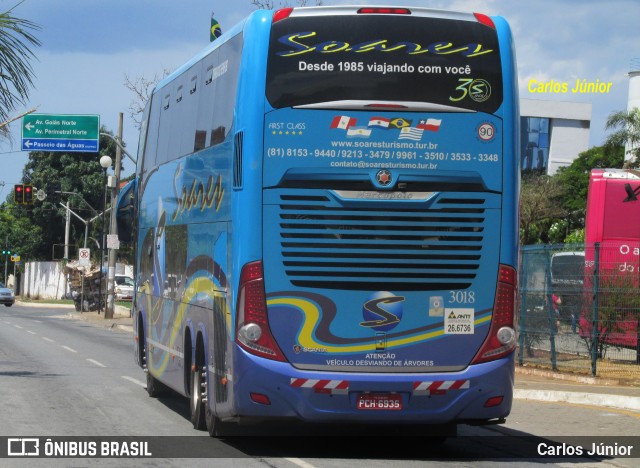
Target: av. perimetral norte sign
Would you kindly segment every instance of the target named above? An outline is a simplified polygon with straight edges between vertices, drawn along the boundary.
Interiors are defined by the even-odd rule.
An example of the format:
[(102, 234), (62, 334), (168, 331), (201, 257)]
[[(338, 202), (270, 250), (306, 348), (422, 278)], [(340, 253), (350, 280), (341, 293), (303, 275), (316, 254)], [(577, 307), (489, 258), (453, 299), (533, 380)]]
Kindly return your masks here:
[(22, 151), (53, 151), (76, 152), (99, 152), (99, 115), (61, 115), (39, 114), (28, 114), (23, 117), (22, 132)]

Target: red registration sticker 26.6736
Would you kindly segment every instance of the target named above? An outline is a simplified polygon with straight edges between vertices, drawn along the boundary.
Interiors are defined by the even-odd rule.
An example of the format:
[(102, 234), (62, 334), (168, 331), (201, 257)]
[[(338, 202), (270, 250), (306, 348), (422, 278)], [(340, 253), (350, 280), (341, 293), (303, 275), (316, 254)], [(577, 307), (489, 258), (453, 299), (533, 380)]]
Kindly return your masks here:
[(357, 403), (357, 409), (362, 410), (402, 410), (402, 400), (401, 395), (389, 393), (390, 394), (382, 393), (365, 393), (358, 396)]

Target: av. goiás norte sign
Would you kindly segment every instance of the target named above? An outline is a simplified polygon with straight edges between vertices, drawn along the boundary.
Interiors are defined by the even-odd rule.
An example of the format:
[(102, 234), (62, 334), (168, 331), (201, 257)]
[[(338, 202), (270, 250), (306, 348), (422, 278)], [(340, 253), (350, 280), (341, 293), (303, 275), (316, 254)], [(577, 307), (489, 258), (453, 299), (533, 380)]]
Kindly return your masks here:
[(22, 134), (22, 151), (29, 151), (99, 152), (99, 115), (62, 115), (40, 114), (28, 114), (23, 117)]

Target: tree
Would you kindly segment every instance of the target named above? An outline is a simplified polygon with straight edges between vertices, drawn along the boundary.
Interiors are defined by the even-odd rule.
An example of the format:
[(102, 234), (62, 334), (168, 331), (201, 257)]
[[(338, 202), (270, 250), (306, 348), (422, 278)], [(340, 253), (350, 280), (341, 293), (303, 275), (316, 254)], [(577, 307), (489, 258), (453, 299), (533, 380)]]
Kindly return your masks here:
[(578, 213), (583, 217), (586, 210), (587, 193), (591, 169), (617, 168), (622, 167), (624, 156), (624, 152), (622, 146), (616, 146), (604, 145), (606, 146), (594, 147), (581, 153), (573, 162), (570, 166), (559, 169), (555, 177), (559, 178), (560, 184), (563, 188), (561, 199), (562, 206), (570, 213)]
[[(12, 205), (16, 221), (25, 222), (39, 230), (38, 241), (22, 250), (28, 260), (51, 260), (53, 244), (64, 244), (66, 210), (59, 203), (69, 201), (70, 208), (86, 220), (94, 217), (102, 211), (104, 190), (103, 171), (99, 163), (100, 156), (105, 154), (112, 155), (116, 153), (115, 143), (109, 138), (100, 136), (100, 153), (31, 152), (23, 171), (23, 181), (31, 184), (39, 190), (44, 190), (48, 197), (43, 202), (35, 201), (32, 206)], [(71, 228), (71, 244), (82, 246), (84, 241), (85, 225), (72, 215)], [(101, 226), (101, 220), (99, 216), (90, 227), (90, 235), (98, 238)], [(79, 194), (54, 194), (55, 190)], [(7, 199), (7, 204), (12, 204), (13, 193)], [(103, 126), (100, 133), (108, 133)]]
[[(30, 31), (39, 30), (39, 25), (27, 20), (21, 19), (13, 16), (14, 7), (0, 14), (0, 122), (4, 122), (10, 119), (10, 114), (17, 106), (26, 102), (29, 94), (29, 90), (33, 84), (33, 70), (29, 62), (35, 56), (29, 47), (41, 45), (39, 41)], [(0, 124), (0, 131), (5, 132), (5, 124)]]
[[(41, 228), (38, 226), (33, 226), (27, 218), (20, 216), (20, 212), (16, 208), (14, 204), (10, 202), (4, 202), (0, 207), (0, 245), (9, 249), (14, 254), (19, 254), (22, 260), (30, 258), (30, 252), (34, 251), (40, 242), (41, 234)], [(0, 257), (3, 262), (0, 266), (0, 270), (4, 273), (4, 257)], [(12, 267), (10, 273), (14, 272)], [(2, 278), (5, 282), (7, 278)]]
[(640, 108), (635, 108), (629, 111), (618, 111), (610, 114), (605, 125), (607, 130), (616, 130), (612, 134), (608, 136), (605, 145), (613, 147), (620, 146), (629, 148), (627, 158), (628, 162), (627, 167), (637, 167), (640, 163)]
[(128, 89), (133, 93), (133, 98), (129, 106), (129, 115), (135, 123), (137, 128), (140, 129), (141, 127), (142, 120), (141, 116), (145, 108), (146, 104), (150, 98), (154, 88), (160, 80), (167, 76), (171, 72), (167, 69), (164, 69), (161, 75), (157, 74), (151, 79), (147, 79), (143, 75), (132, 79), (126, 73), (124, 85)]
[(562, 188), (557, 178), (544, 175), (533, 174), (523, 178), (521, 186), (520, 211), (520, 242), (525, 245), (548, 241), (547, 234), (553, 222), (566, 216), (567, 211), (559, 202), (562, 192)]

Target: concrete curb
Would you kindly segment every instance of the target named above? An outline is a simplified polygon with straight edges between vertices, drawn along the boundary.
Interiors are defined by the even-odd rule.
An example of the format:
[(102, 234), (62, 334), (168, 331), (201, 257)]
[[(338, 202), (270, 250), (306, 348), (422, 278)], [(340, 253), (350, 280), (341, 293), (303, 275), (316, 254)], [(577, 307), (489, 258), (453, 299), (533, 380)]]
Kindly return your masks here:
[[(640, 412), (640, 397), (632, 396), (634, 394), (640, 395), (640, 389), (629, 385), (628, 381), (569, 374), (564, 374), (557, 372), (531, 368), (516, 367), (516, 387), (514, 391), (514, 399), (531, 400), (547, 402), (560, 402), (580, 405), (604, 407)], [(575, 384), (594, 386), (593, 392), (586, 392), (572, 391), (572, 387), (579, 387)], [(518, 388), (518, 376), (520, 376), (521, 386), (535, 386), (539, 388)]]
[(42, 307), (51, 308), (70, 309), (75, 310), (74, 304), (62, 304), (54, 303), (32, 302), (24, 302), (20, 300), (16, 300), (15, 304), (25, 307)]
[(542, 401), (553, 402), (562, 402), (582, 405), (606, 407), (635, 411), (640, 411), (640, 397), (633, 397), (609, 394), (599, 394), (579, 392), (554, 391), (546, 390), (532, 390), (514, 389), (514, 398), (518, 399)]

